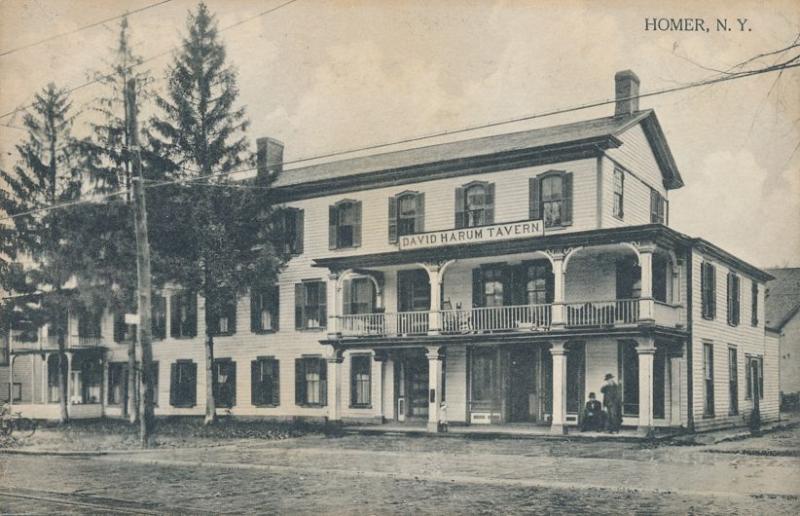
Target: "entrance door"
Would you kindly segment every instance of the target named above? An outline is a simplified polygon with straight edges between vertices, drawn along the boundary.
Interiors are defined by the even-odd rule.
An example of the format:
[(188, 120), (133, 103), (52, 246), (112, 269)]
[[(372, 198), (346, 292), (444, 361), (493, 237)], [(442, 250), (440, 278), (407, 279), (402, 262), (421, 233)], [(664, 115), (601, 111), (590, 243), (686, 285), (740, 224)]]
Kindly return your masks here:
[(536, 420), (538, 413), (538, 399), (536, 385), (536, 373), (535, 354), (536, 348), (529, 346), (511, 348), (509, 355), (509, 377), (510, 381), (509, 390), (509, 421), (514, 422), (527, 422)]
[(427, 419), (429, 402), (428, 397), (428, 361), (424, 353), (406, 355), (396, 361), (395, 371), (396, 383), (395, 389), (396, 395), (397, 420), (402, 422), (408, 419)]

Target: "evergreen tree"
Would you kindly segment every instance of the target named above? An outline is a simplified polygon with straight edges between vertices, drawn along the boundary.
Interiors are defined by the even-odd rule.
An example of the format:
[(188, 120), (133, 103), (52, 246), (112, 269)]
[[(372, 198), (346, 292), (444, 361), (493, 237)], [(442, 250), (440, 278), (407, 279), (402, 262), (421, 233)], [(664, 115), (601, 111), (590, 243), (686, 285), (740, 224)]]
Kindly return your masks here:
[(50, 322), (58, 336), (59, 354), (60, 418), (63, 423), (67, 421), (65, 333), (64, 316), (76, 303), (74, 291), (63, 288), (71, 277), (73, 269), (62, 253), (62, 245), (68, 238), (69, 229), (65, 210), (37, 211), (44, 207), (77, 200), (81, 194), (82, 187), (80, 170), (74, 158), (75, 142), (71, 135), (73, 117), (68, 94), (51, 83), (35, 96), (32, 106), (22, 119), (28, 137), (16, 147), (18, 159), (10, 171), (0, 170), (0, 178), (9, 187), (0, 191), (0, 211), (15, 217), (12, 223), (0, 227), (1, 254), (3, 265), (0, 277), (0, 288), (17, 296), (4, 300), (3, 315), (11, 319), (9, 326), (27, 325), (33, 329)]
[(232, 180), (231, 173), (253, 163), (245, 133), (248, 124), (243, 107), (235, 107), (238, 94), (235, 72), (227, 62), (224, 45), (219, 39), (216, 20), (202, 2), (188, 17), (188, 32), (168, 71), (166, 95), (157, 97), (156, 102), (161, 114), (151, 121), (149, 156), (161, 156), (161, 163), (151, 161), (148, 165), (169, 178), (188, 180), (182, 184), (148, 190), (148, 212), (154, 271), (163, 281), (168, 279), (199, 294), (205, 299), (206, 403), (206, 424), (215, 421), (214, 378), (213, 374), (215, 318), (231, 300), (244, 293), (248, 287), (272, 283), (283, 261), (271, 223), (274, 213), (268, 187), (275, 175), (264, 176), (257, 185), (239, 183)]

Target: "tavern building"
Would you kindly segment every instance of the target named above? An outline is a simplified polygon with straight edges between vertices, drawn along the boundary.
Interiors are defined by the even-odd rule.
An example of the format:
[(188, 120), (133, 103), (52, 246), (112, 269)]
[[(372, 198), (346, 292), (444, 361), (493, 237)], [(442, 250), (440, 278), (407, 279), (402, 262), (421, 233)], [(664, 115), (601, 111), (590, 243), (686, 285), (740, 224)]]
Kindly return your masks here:
[[(331, 421), (417, 425), (436, 432), (441, 426), (528, 423), (562, 434), (576, 426), (589, 392), (599, 392), (606, 372), (614, 374), (623, 389), (623, 425), (647, 434), (659, 427), (696, 429), (745, 424), (755, 404), (763, 420), (778, 419), (778, 351), (773, 340), (764, 339), (764, 285), (771, 276), (705, 240), (687, 236), (669, 228), (669, 192), (684, 185), (655, 112), (638, 108), (639, 79), (629, 70), (615, 74), (617, 100), (613, 116), (550, 127), (459, 141), (320, 164), (283, 172), (275, 184), (288, 210), (290, 258), (275, 287), (234, 300), (215, 319), (215, 394), (217, 407), (236, 416), (324, 419)], [(156, 371), (156, 416), (204, 414), (204, 299), (178, 287), (166, 289), (153, 299), (153, 349)], [(127, 383), (127, 341), (132, 336), (120, 313), (71, 314), (65, 322), (69, 369), (69, 410), (72, 417), (121, 416)], [(12, 331), (2, 378), (15, 405), (29, 416), (58, 417), (57, 339), (45, 328)], [(257, 141), (260, 170), (282, 168), (283, 146), (266, 137)]]

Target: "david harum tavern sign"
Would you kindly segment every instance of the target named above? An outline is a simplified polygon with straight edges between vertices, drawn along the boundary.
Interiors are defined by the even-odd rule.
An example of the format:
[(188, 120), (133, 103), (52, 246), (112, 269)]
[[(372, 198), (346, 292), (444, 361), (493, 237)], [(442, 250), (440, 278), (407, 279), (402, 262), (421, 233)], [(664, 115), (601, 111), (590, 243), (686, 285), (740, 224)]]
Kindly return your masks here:
[(398, 243), (401, 250), (407, 250), (436, 247), (459, 244), (489, 242), (544, 235), (542, 220), (534, 220), (458, 229), (430, 232), (412, 235), (401, 236)]

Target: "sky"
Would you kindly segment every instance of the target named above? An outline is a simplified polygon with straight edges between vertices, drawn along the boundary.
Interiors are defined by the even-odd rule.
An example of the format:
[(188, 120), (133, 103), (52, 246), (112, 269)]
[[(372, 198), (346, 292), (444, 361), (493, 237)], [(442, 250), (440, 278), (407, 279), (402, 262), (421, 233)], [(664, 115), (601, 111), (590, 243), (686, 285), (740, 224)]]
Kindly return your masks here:
[[(467, 0), (299, 0), (222, 33), (230, 61), (237, 69), (241, 100), (251, 122), (250, 137), (270, 136), (284, 142), (287, 161), (493, 122), (613, 98), (613, 73), (630, 68), (639, 76), (643, 93), (709, 78), (753, 56), (786, 47), (800, 34), (800, 3), (791, 0), (755, 1), (708, 1), (691, 5), (685, 1)], [(704, 238), (759, 267), (800, 266), (800, 68), (642, 99), (641, 108), (655, 108), (686, 186), (670, 193), (670, 225), (679, 231)], [(28, 104), (34, 92), (52, 81), (63, 88), (83, 84), (92, 71), (106, 71), (119, 23), (114, 21), (0, 57), (0, 114)], [(0, 53), (158, 2), (153, 0), (0, 0)], [(198, 2), (174, 0), (130, 16), (134, 50), (145, 58), (173, 49), (184, 32), (186, 15)], [(426, 144), (557, 124), (613, 114), (613, 105), (430, 140)], [(280, 5), (287, 0), (207, 0), (222, 28)], [(711, 31), (645, 31), (646, 18), (702, 18)], [(77, 90), (72, 99), (85, 114), (78, 117), (75, 134), (82, 135), (92, 102), (101, 92), (98, 84)], [(0, 167), (14, 163), (14, 145), (24, 133), (0, 125)], [(170, 55), (145, 64), (160, 85)], [(727, 18), (734, 31), (714, 31), (717, 18)], [(22, 125), (19, 116), (0, 119), (0, 124)], [(737, 18), (747, 19), (746, 30), (738, 30)]]

